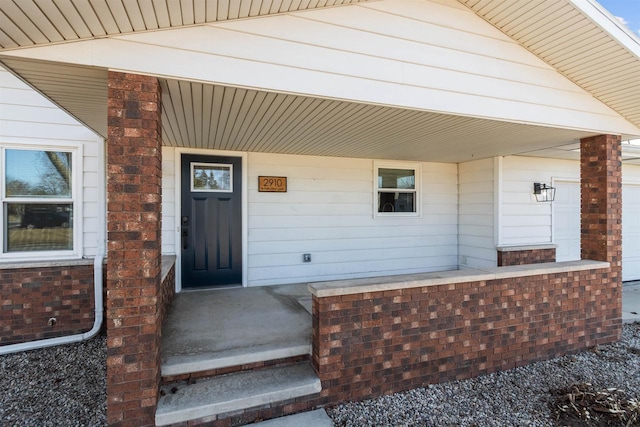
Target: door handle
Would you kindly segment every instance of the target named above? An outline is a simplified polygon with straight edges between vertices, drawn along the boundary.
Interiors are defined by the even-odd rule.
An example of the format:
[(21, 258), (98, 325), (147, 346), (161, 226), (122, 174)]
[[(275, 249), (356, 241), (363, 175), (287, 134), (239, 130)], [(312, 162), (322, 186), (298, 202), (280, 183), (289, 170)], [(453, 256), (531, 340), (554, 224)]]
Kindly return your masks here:
[(183, 228), (182, 235), (182, 244), (183, 250), (186, 250), (188, 247), (188, 230), (184, 229)]

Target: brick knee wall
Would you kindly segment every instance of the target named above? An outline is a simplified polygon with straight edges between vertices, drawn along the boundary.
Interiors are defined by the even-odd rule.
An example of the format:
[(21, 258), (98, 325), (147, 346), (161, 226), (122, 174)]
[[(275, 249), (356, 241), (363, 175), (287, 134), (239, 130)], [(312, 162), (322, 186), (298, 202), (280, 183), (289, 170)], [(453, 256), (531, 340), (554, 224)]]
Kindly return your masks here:
[[(0, 269), (0, 345), (11, 344), (76, 334), (86, 332), (93, 327), (95, 312), (94, 295), (93, 264), (83, 265), (12, 269)], [(50, 318), (56, 318), (56, 323), (50, 327), (48, 323)]]
[(164, 322), (168, 310), (175, 295), (175, 265), (173, 265), (162, 282), (160, 292), (159, 301), (159, 313), (160, 323)]
[(620, 288), (608, 279), (608, 269), (592, 270), (378, 292), (318, 298), (313, 298), (313, 362), (322, 382), (322, 396), (329, 404), (378, 396), (435, 383), (467, 378), (519, 366), (588, 348), (592, 346), (616, 341), (621, 324), (617, 313)]
[(556, 261), (556, 248), (545, 248), (543, 249), (532, 249), (522, 250), (506, 251), (498, 250), (497, 265), (502, 266), (521, 265), (552, 262)]

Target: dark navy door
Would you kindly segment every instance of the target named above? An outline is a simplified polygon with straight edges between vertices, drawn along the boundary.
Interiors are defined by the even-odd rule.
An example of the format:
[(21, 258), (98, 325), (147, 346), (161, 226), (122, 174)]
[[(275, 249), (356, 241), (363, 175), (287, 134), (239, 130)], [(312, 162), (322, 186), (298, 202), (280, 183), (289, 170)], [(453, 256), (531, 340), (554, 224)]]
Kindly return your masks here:
[(181, 228), (182, 262), (182, 287), (192, 287), (235, 285), (242, 285), (242, 205), (241, 194), (242, 184), (241, 157), (210, 156), (183, 154), (181, 160), (182, 195), (180, 224)]

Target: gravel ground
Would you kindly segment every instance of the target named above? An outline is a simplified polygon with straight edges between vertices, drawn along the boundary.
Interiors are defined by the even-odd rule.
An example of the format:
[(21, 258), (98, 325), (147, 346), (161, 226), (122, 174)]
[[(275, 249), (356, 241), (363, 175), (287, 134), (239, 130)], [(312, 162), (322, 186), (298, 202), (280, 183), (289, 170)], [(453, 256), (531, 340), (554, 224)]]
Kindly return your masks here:
[(75, 426), (90, 427), (106, 425), (106, 338), (103, 334), (95, 338), (81, 343), (46, 348), (8, 355), (0, 356), (0, 426), (35, 426), (39, 427), (56, 426)]
[[(624, 325), (622, 342), (549, 361), (473, 379), (430, 386), (366, 401), (340, 405), (327, 411), (337, 426), (556, 426), (550, 409), (550, 403), (554, 398), (552, 391), (578, 383), (588, 382), (599, 388), (615, 387), (625, 392), (631, 397), (640, 398), (640, 323)], [(104, 426), (106, 417), (105, 368), (106, 341), (104, 335), (86, 342), (32, 351), (0, 357), (0, 426)]]
[(336, 426), (556, 426), (549, 404), (554, 400), (553, 390), (564, 388), (576, 383), (590, 383), (598, 389), (615, 388), (623, 391), (630, 397), (640, 399), (640, 322), (624, 325), (622, 342), (603, 346), (571, 356), (562, 357), (503, 372), (483, 376), (473, 379), (429, 386), (362, 402), (343, 404), (327, 411)]

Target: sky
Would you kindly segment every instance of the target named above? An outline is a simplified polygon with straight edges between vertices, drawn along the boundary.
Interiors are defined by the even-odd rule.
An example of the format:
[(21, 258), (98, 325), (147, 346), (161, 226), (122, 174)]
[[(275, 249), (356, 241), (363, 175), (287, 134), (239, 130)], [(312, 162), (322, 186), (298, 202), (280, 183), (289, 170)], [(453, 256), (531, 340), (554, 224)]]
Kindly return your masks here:
[(610, 13), (616, 17), (632, 31), (636, 36), (640, 37), (640, 0), (597, 0), (600, 4), (606, 8)]

